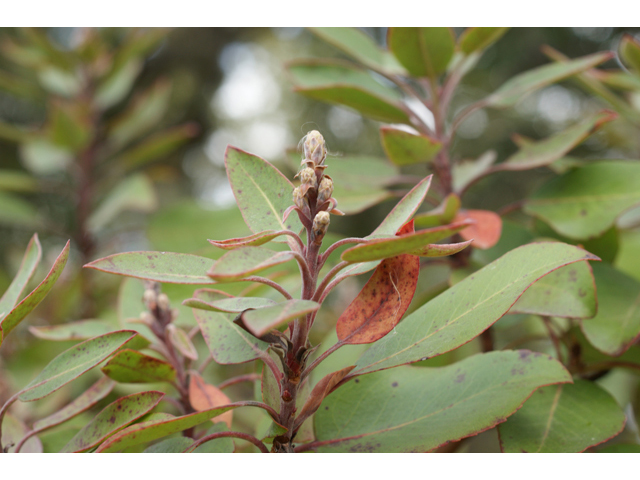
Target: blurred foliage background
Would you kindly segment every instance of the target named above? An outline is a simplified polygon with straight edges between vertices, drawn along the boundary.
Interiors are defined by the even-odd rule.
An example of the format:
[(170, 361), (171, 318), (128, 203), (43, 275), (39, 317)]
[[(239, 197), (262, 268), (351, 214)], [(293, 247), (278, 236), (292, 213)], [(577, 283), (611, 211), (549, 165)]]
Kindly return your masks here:
[[(70, 261), (53, 292), (14, 333), (14, 339), (0, 351), (0, 399), (30, 378), (54, 355), (71, 344), (39, 341), (28, 332), (28, 325), (51, 325), (84, 318), (116, 319), (119, 278), (80, 269), (85, 262), (114, 253), (135, 250), (154, 250), (219, 255), (206, 241), (248, 234), (225, 177), (223, 157), (228, 143), (268, 159), (292, 177), (296, 171), (286, 155), (309, 130), (318, 129), (325, 137), (332, 157), (359, 154), (384, 158), (378, 131), (380, 124), (348, 109), (311, 100), (294, 93), (284, 63), (304, 57), (341, 57), (340, 52), (304, 29), (108, 29), (54, 28), (50, 29), (0, 29), (0, 292), (5, 290), (17, 270), (24, 248), (35, 231), (39, 234), (44, 249), (43, 266), (36, 278), (41, 278), (68, 238), (72, 240)], [(492, 149), (500, 161), (517, 150), (511, 135), (540, 139), (569, 126), (595, 107), (609, 106), (568, 80), (531, 94), (511, 110), (478, 110), (459, 130), (454, 149), (456, 159), (475, 158)], [(550, 62), (540, 48), (546, 44), (572, 58), (604, 50), (615, 50), (624, 32), (638, 36), (639, 28), (515, 28), (487, 50), (475, 69), (465, 77), (453, 102), (454, 110), (487, 95), (516, 74)], [(550, 171), (541, 170), (497, 173), (478, 182), (467, 194), (466, 205), (495, 211), (525, 197), (551, 177)], [(574, 151), (584, 158), (640, 158), (639, 127), (623, 117), (607, 124)], [(332, 222), (332, 235), (368, 235), (395, 203), (394, 198), (374, 207)], [(358, 291), (357, 280), (346, 282), (334, 304), (343, 308)], [(177, 305), (194, 289), (166, 288)], [(363, 30), (383, 45), (386, 29), (368, 28)], [(403, 173), (425, 176), (424, 164), (407, 168)], [(613, 59), (604, 68), (621, 68)], [(629, 101), (640, 103), (637, 92)]]

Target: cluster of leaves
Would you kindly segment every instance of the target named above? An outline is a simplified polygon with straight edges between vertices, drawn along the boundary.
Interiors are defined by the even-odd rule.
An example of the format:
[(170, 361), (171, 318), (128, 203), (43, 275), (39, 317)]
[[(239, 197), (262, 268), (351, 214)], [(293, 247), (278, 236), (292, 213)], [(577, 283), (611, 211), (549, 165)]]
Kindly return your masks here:
[[(476, 161), (461, 161), (456, 154), (455, 141), (458, 128), (476, 111), (484, 108), (503, 109), (512, 107), (525, 96), (561, 80), (570, 79), (607, 102), (625, 120), (638, 125), (637, 99), (640, 45), (629, 34), (622, 38), (618, 55), (629, 71), (600, 70), (595, 67), (616, 55), (608, 51), (573, 60), (547, 47), (542, 50), (556, 62), (515, 76), (485, 98), (455, 110), (450, 108), (463, 77), (475, 67), (483, 52), (507, 32), (504, 28), (467, 28), (457, 39), (450, 28), (389, 28), (385, 49), (356, 28), (315, 28), (311, 31), (352, 59), (308, 59), (291, 62), (288, 67), (296, 91), (308, 97), (351, 108), (375, 120), (393, 123), (379, 127), (382, 146), (390, 162), (404, 168), (422, 163), (435, 174), (438, 208), (415, 216), (415, 225), (426, 227), (472, 218), (477, 223), (460, 232), (458, 239), (474, 239), (472, 247), (450, 259), (447, 287), (461, 280), (514, 247), (545, 237), (583, 246), (604, 260), (592, 268), (585, 262), (558, 270), (533, 286), (511, 309), (513, 323), (484, 332), (481, 344), (485, 352), (501, 346), (524, 345), (555, 355), (576, 378), (595, 380), (617, 366), (638, 372), (637, 340), (640, 333), (638, 265), (634, 258), (638, 243), (637, 205), (640, 201), (640, 163), (632, 160), (584, 159), (569, 155), (577, 146), (604, 125), (619, 117), (610, 110), (594, 111), (567, 128), (539, 141), (516, 136), (517, 151), (500, 162), (492, 151), (480, 153)], [(606, 440), (623, 429), (624, 418), (616, 403), (596, 400), (605, 391), (595, 384), (577, 380), (575, 384), (539, 389), (540, 395), (549, 392), (544, 402), (536, 395), (498, 430), (503, 451), (582, 451)], [(483, 178), (498, 172), (526, 170), (543, 167), (558, 175), (524, 200), (495, 213), (466, 206), (464, 195)], [(586, 419), (602, 418), (601, 426), (574, 420), (574, 411), (557, 407), (575, 398)], [(432, 123), (421, 113), (425, 107), (434, 115)]]
[[(465, 164), (455, 158), (455, 130), (478, 108), (509, 108), (526, 94), (563, 79), (603, 75), (593, 68), (613, 56), (608, 52), (545, 66), (513, 78), (485, 99), (452, 113), (450, 106), (457, 87), (485, 50), (505, 33), (504, 29), (470, 28), (457, 40), (448, 28), (392, 28), (386, 50), (355, 29), (319, 29), (315, 31), (362, 65), (342, 61), (298, 61), (289, 66), (298, 90), (308, 96), (344, 106), (395, 125), (380, 127), (382, 144), (393, 165), (369, 158), (327, 158), (323, 137), (314, 131), (306, 137), (297, 188), (268, 161), (230, 146), (224, 160), (233, 193), (251, 236), (209, 242), (226, 253), (218, 258), (167, 252), (128, 252), (90, 262), (89, 268), (129, 277), (123, 281), (118, 307), (121, 326), (116, 330), (106, 321), (90, 320), (30, 330), (41, 338), (82, 341), (52, 360), (39, 375), (0, 408), (1, 445), (8, 451), (39, 451), (38, 435), (78, 416), (108, 396), (117, 384), (159, 384), (158, 389), (119, 395), (66, 441), (62, 451), (230, 452), (236, 448), (231, 438), (243, 439), (263, 452), (413, 452), (458, 447), (460, 440), (498, 426), (503, 451), (583, 451), (620, 434), (633, 409), (622, 410), (614, 398), (595, 381), (617, 367), (640, 370), (637, 340), (640, 331), (638, 274), (624, 274), (617, 247), (637, 233), (636, 213), (639, 167), (638, 161), (586, 160), (565, 155), (615, 115), (608, 111), (596, 112), (563, 131), (540, 141), (518, 138), (519, 152), (500, 162), (489, 152)], [(469, 207), (463, 195), (478, 181), (494, 172), (550, 167), (558, 176), (502, 215)], [(65, 265), (67, 246), (41, 285), (19, 301), (41, 255), (36, 236), (26, 251), (21, 269), (0, 303), (1, 340), (42, 300)], [(365, 237), (337, 238), (328, 248), (330, 215), (361, 211), (389, 197), (388, 185), (409, 183), (418, 180), (373, 231)], [(98, 365), (104, 377), (62, 409), (28, 426), (7, 411), (15, 401), (30, 402), (44, 398)], [(329, 294), (348, 279), (373, 271), (370, 279), (335, 322), (332, 334), (319, 345), (311, 343), (311, 332), (321, 326)], [(197, 323), (182, 325), (159, 284), (205, 285), (182, 299)], [(228, 386), (255, 381), (255, 396), (232, 401)], [(230, 378), (219, 382), (208, 380), (204, 372), (213, 359)], [(434, 173), (419, 180), (399, 170), (422, 164)], [(246, 406), (258, 411), (248, 428), (237, 419)], [(435, 285), (430, 276), (445, 263), (444, 285)], [(422, 118), (415, 100), (433, 112), (433, 126)], [(484, 353), (469, 355), (467, 344), (478, 338)], [(428, 212), (422, 208), (426, 198), (438, 205)], [(625, 39), (622, 58), (634, 58)], [(247, 364), (248, 370), (234, 376), (236, 364)], [(622, 445), (615, 449), (637, 451), (638, 445)], [(514, 212), (520, 215), (511, 222), (501, 217)], [(208, 350), (204, 356), (197, 344), (203, 340)], [(526, 344), (529, 350), (511, 350)]]
[[(113, 222), (125, 212), (149, 213), (156, 209), (158, 201), (152, 179), (145, 169), (152, 163), (175, 151), (196, 135), (198, 128), (193, 124), (165, 127), (172, 91), (171, 81), (159, 79), (149, 86), (136, 89), (136, 82), (149, 56), (156, 50), (168, 32), (163, 29), (78, 29), (64, 49), (42, 29), (19, 29), (14, 32), (5, 32), (1, 52), (5, 61), (0, 76), (0, 90), (14, 99), (29, 105), (37, 113), (29, 124), (0, 122), (0, 138), (17, 146), (22, 168), (0, 169), (0, 225), (21, 229), (38, 230), (48, 236), (70, 238), (78, 246), (82, 261), (89, 261), (98, 250), (113, 248), (113, 241), (124, 227)], [(91, 289), (84, 287), (82, 296), (91, 297)]]
[[(489, 428), (510, 415), (539, 387), (572, 381), (566, 369), (550, 356), (525, 350), (487, 353), (444, 368), (428, 369), (404, 366), (447, 352), (471, 340), (502, 316), (534, 281), (560, 267), (597, 257), (579, 248), (560, 243), (531, 244), (512, 251), (432, 300), (399, 322), (411, 302), (417, 287), (420, 257), (438, 257), (458, 252), (469, 244), (433, 244), (468, 225), (468, 220), (415, 232), (412, 217), (427, 194), (432, 177), (425, 178), (401, 200), (373, 233), (367, 237), (343, 239), (319, 253), (329, 223), (316, 220), (335, 210), (331, 191), (322, 193), (324, 173), (323, 156), (305, 155), (301, 187), (296, 188), (267, 161), (230, 147), (227, 152), (227, 172), (244, 219), (254, 235), (211, 243), (229, 251), (215, 262), (204, 257), (166, 252), (133, 252), (114, 255), (88, 264), (92, 268), (155, 282), (224, 285), (228, 283), (250, 281), (267, 285), (286, 300), (278, 302), (269, 297), (232, 296), (222, 290), (200, 289), (185, 303), (191, 307), (214, 361), (224, 365), (260, 360), (263, 364), (261, 376), (261, 402), (248, 400), (231, 403), (221, 391), (223, 385), (208, 385), (190, 365), (197, 357), (188, 334), (173, 325), (174, 316), (167, 297), (150, 284), (143, 296), (149, 310), (130, 326), (146, 333), (137, 345), (119, 350), (135, 333), (128, 329), (89, 338), (53, 360), (43, 373), (4, 405), (3, 413), (13, 400), (38, 400), (115, 353), (102, 368), (103, 373), (117, 382), (133, 383), (166, 381), (175, 386), (182, 415), (154, 414), (132, 424), (158, 404), (162, 393), (146, 391), (120, 398), (103, 410), (65, 446), (64, 451), (116, 451), (144, 444), (203, 423), (242, 406), (259, 406), (269, 414), (267, 429), (253, 436), (234, 431), (203, 432), (166, 440), (150, 447), (150, 451), (191, 451), (209, 442), (231, 436), (248, 440), (265, 452), (270, 442), (274, 451), (425, 451)], [(308, 332), (327, 293), (346, 278), (376, 269), (370, 280), (336, 322), (337, 342), (310, 362), (316, 348), (309, 343)], [(330, 354), (347, 345), (371, 345), (356, 361), (316, 379), (310, 375)], [(300, 299), (270, 278), (254, 274), (295, 259), (300, 268)], [(323, 265), (340, 246), (356, 244), (342, 252), (335, 266)], [(289, 250), (272, 250), (263, 246), (286, 237)], [(139, 351), (146, 348), (162, 354), (164, 361)], [(307, 234), (306, 246), (296, 232), (305, 227)], [(31, 438), (40, 430), (36, 424), (23, 438)], [(67, 406), (63, 410), (75, 414), (84, 409)], [(496, 402), (494, 390), (499, 389), (505, 394)], [(293, 207), (288, 192), (303, 192), (295, 195)], [(83, 396), (92, 398), (99, 385)], [(87, 325), (66, 326), (79, 331)], [(430, 399), (416, 405), (415, 397)], [(372, 416), (383, 404), (385, 411)]]

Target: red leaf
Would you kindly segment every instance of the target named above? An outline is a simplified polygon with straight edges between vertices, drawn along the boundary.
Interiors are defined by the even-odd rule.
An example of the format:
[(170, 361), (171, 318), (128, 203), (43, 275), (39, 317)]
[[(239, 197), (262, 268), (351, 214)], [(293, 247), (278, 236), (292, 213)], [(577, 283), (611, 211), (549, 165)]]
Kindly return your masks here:
[[(195, 411), (203, 411), (220, 406), (230, 404), (230, 399), (218, 388), (210, 384), (206, 384), (201, 376), (196, 372), (190, 371), (189, 396), (189, 400)], [(233, 412), (231, 410), (211, 419), (212, 423), (225, 422), (228, 427), (231, 428)]]
[[(373, 343), (388, 334), (398, 323), (410, 305), (417, 286), (419, 271), (419, 257), (412, 255), (406, 254), (383, 260), (359, 294), (343, 313), (338, 320), (336, 328), (339, 341), (348, 344), (362, 344)], [(414, 224), (412, 220), (398, 230), (397, 235), (403, 235), (414, 232)]]
[(460, 232), (460, 234), (464, 240), (474, 240), (471, 246), (482, 249), (487, 249), (493, 247), (500, 239), (502, 227), (502, 220), (496, 213), (485, 210), (461, 210), (456, 216), (454, 221), (462, 221), (467, 219), (475, 220), (475, 224), (471, 225)]

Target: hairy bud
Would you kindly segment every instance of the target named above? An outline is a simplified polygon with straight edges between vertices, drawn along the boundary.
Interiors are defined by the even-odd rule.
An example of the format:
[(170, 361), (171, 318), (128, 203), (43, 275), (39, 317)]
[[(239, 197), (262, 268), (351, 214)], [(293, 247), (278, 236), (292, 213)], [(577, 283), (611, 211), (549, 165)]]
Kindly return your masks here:
[(157, 298), (157, 303), (160, 309), (166, 311), (168, 311), (170, 307), (170, 303), (169, 299), (167, 295), (163, 293), (161, 293)]
[(153, 322), (155, 321), (153, 316), (148, 312), (143, 312), (140, 314), (139, 321), (142, 323), (148, 326), (152, 326)]
[(317, 187), (317, 179), (316, 174), (314, 169), (307, 167), (302, 170), (299, 174), (302, 183), (308, 185), (313, 188)]
[(316, 215), (314, 219), (312, 228), (316, 243), (321, 242), (327, 231), (330, 221), (330, 216), (328, 212), (322, 211)]
[(325, 141), (323, 137), (319, 132), (314, 130), (308, 133), (305, 139), (304, 148), (305, 159), (313, 161), (316, 165), (320, 165), (323, 163), (326, 156), (326, 152)]
[(156, 307), (157, 297), (155, 290), (151, 289), (146, 289), (143, 295), (143, 299), (144, 303), (148, 306), (148, 308), (152, 309)]
[(293, 199), (294, 205), (301, 209), (303, 209), (306, 205), (306, 200), (303, 193), (302, 192), (300, 187), (296, 187), (293, 192)]
[(321, 181), (318, 190), (318, 204), (320, 205), (326, 201), (332, 196), (333, 192), (333, 184), (332, 179), (328, 176), (324, 176)]

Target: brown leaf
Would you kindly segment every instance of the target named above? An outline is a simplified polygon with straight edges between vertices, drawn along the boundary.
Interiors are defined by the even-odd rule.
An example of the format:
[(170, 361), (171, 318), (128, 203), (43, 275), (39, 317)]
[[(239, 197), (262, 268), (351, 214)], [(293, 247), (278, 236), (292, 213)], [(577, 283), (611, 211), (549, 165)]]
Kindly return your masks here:
[[(232, 403), (230, 399), (219, 389), (212, 385), (205, 383), (202, 377), (196, 372), (190, 372), (189, 395), (189, 400), (195, 411), (204, 411), (216, 407)], [(212, 423), (225, 422), (230, 429), (232, 423), (233, 411), (231, 410), (211, 419)]]
[(502, 220), (496, 213), (485, 210), (461, 210), (456, 216), (454, 221), (462, 221), (466, 219), (474, 220), (475, 224), (471, 225), (459, 233), (464, 240), (474, 240), (471, 246), (482, 249), (487, 249), (493, 247), (500, 239), (502, 227)]
[[(339, 341), (348, 344), (362, 344), (373, 343), (388, 334), (398, 323), (410, 305), (417, 286), (419, 271), (419, 258), (414, 255), (405, 254), (386, 259), (381, 262), (370, 279), (359, 294), (343, 313), (338, 320), (336, 328)], [(403, 235), (414, 232), (413, 220), (399, 229), (396, 235)]]
[(333, 389), (355, 366), (349, 366), (338, 371), (328, 374), (319, 381), (313, 389), (299, 414), (296, 420), (296, 425), (301, 425), (306, 419), (317, 411), (325, 397), (331, 393)]

